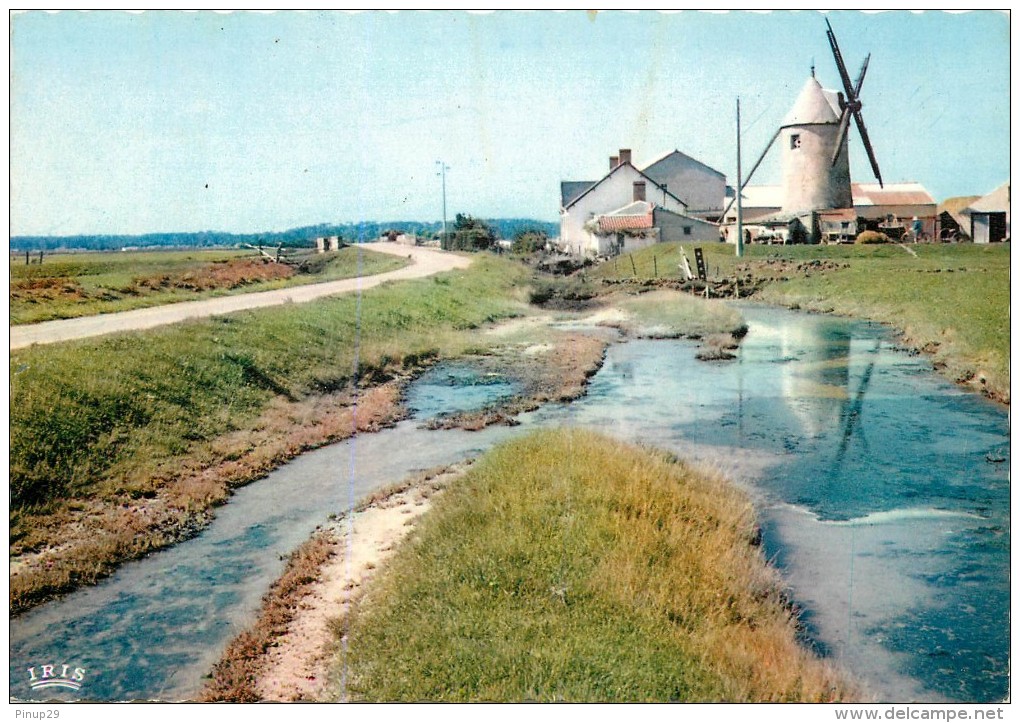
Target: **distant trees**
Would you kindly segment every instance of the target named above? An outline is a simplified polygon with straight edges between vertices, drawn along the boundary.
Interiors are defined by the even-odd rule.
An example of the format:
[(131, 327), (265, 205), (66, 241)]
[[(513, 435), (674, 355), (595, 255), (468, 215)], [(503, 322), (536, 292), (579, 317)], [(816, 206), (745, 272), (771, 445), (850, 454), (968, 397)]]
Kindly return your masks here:
[(457, 213), (452, 231), (449, 235), (447, 247), (452, 250), (479, 251), (489, 250), (497, 239), (496, 231), (484, 221), (465, 214)]
[[(118, 250), (125, 247), (138, 248), (171, 247), (184, 248), (207, 247), (233, 247), (243, 244), (290, 248), (313, 246), (315, 237), (340, 235), (347, 244), (374, 240), (391, 231), (427, 238), (438, 237), (442, 224), (436, 221), (395, 221), (369, 222), (319, 224), (294, 228), (288, 230), (256, 233), (234, 233), (213, 231), (154, 233), (135, 235), (10, 236), (10, 248), (11, 252), (70, 250)], [(519, 218), (479, 220), (462, 214), (465, 235), (487, 247), (492, 245), (492, 239), (501, 238), (512, 239), (523, 230), (540, 230), (552, 236), (558, 231), (558, 224), (533, 219)], [(451, 230), (451, 238), (458, 229), (454, 226)], [(489, 229), (491, 236), (484, 232)]]

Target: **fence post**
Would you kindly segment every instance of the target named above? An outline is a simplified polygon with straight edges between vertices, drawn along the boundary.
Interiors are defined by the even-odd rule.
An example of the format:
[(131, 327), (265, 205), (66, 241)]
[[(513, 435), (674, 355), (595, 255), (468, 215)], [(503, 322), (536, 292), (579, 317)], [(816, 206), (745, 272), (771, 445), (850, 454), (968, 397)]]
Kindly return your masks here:
[(629, 258), (632, 266), (632, 270), (634, 277), (637, 277), (636, 266), (631, 253), (630, 253)]
[(658, 277), (657, 268), (657, 259), (655, 255), (653, 255), (653, 261), (654, 277), (656, 278)]

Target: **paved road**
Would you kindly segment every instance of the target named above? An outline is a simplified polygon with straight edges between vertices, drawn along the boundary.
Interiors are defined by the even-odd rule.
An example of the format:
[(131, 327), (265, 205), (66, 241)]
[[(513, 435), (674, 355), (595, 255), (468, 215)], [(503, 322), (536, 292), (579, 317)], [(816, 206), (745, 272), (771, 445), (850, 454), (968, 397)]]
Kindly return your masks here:
[(14, 350), (35, 344), (44, 344), (96, 336), (118, 332), (142, 330), (186, 320), (281, 304), (289, 302), (300, 303), (326, 296), (370, 288), (387, 281), (420, 278), (444, 271), (468, 267), (471, 259), (433, 249), (407, 246), (384, 241), (363, 245), (370, 250), (411, 258), (413, 262), (404, 268), (371, 276), (298, 286), (275, 290), (171, 304), (136, 310), (10, 327), (10, 349)]

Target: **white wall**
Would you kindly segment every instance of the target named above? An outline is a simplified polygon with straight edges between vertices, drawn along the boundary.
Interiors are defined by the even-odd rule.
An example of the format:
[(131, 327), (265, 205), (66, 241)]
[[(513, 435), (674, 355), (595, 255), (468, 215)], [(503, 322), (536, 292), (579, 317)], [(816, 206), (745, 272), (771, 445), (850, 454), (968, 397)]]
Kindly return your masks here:
[(989, 215), (975, 212), (971, 214), (972, 224), (972, 239), (974, 243), (981, 244), (986, 244), (990, 243), (990, 230)]
[(646, 181), (646, 200), (679, 213), (685, 213), (685, 206), (667, 195), (665, 204), (662, 200), (662, 194), (632, 166), (624, 165), (619, 167), (561, 215), (561, 245), (567, 252), (578, 255), (603, 254), (595, 236), (584, 229), (584, 225), (596, 216), (617, 210), (633, 201), (633, 182), (638, 181)]
[[(689, 214), (709, 211), (721, 211), (725, 204), (725, 176), (714, 172), (693, 160), (679, 154), (674, 153), (649, 166), (644, 173), (660, 183), (665, 182), (668, 190), (686, 203)], [(648, 199), (657, 203), (661, 202), (661, 192), (655, 192), (655, 198), (650, 191)]]
[[(781, 144), (783, 185), (784, 189), (782, 211), (793, 212), (852, 207), (849, 167), (845, 140), (839, 157), (834, 167), (831, 162), (838, 132), (838, 124), (814, 124), (783, 127), (777, 142)], [(793, 136), (799, 136), (799, 147), (793, 148)]]

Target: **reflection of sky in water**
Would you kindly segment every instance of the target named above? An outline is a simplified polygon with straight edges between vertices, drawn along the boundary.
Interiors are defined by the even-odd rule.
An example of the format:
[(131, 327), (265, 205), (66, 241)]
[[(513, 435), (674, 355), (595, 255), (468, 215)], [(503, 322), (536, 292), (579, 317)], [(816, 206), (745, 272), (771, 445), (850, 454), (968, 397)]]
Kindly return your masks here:
[[(67, 662), (90, 669), (81, 694), (92, 698), (181, 697), (194, 694), (225, 643), (250, 621), (263, 592), (282, 569), (281, 556), (298, 546), (330, 512), (346, 509), (364, 494), (418, 470), (479, 454), (491, 444), (543, 424), (579, 424), (714, 464), (753, 490), (761, 506), (767, 551), (782, 568), (817, 646), (862, 676), (881, 699), (991, 701), (1005, 696), (1008, 649), (1008, 463), (987, 462), (1009, 453), (1006, 412), (931, 375), (927, 362), (892, 350), (882, 329), (869, 324), (746, 306), (750, 330), (734, 362), (695, 362), (693, 344), (682, 341), (636, 341), (613, 346), (584, 399), (521, 416), (521, 428), (494, 427), (479, 433), (419, 430), (415, 421), (309, 453), (240, 491), (201, 537), (122, 568), (111, 580), (17, 618), (11, 626), (11, 696), (26, 697), (27, 666)], [(449, 365), (409, 394), (421, 417), (480, 405), (509, 391), (499, 379), (483, 385)]]
[(863, 676), (878, 697), (893, 700), (997, 700), (1006, 694), (1008, 587), (1008, 464), (987, 461), (1008, 454), (1008, 426), (1005, 411), (932, 375), (927, 360), (893, 350), (886, 332), (878, 325), (752, 307), (744, 310), (751, 329), (734, 362), (697, 363), (692, 344), (637, 341), (611, 348), (604, 371), (595, 378), (587, 398), (564, 410), (550, 409), (547, 414), (669, 449), (713, 463), (734, 477), (752, 482), (761, 505), (768, 551), (782, 568), (820, 646)]
[(475, 411), (520, 393), (521, 385), (498, 375), (481, 373), (467, 364), (439, 364), (425, 372), (408, 391), (406, 403), (416, 418), (426, 419), (456, 412)]

